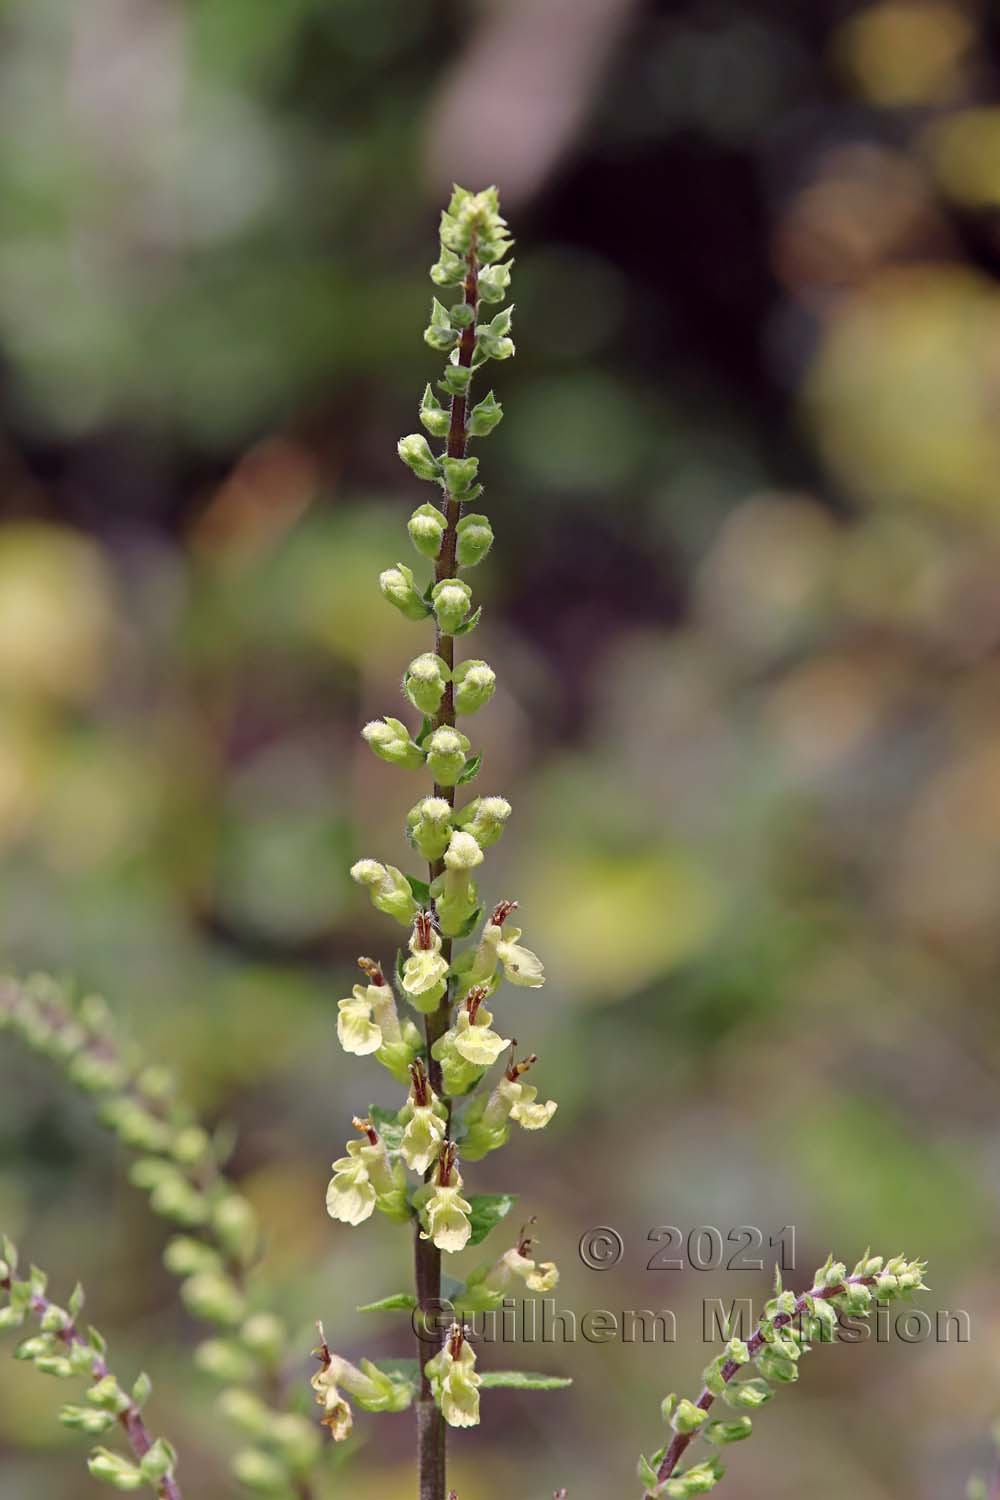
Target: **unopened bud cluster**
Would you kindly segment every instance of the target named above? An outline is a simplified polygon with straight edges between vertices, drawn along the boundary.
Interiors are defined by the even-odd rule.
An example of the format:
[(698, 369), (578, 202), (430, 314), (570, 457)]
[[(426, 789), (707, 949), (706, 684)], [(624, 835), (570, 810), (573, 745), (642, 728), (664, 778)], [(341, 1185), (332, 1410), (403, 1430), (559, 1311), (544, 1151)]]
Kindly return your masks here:
[(33, 1265), (26, 1276), (18, 1275), (18, 1250), (6, 1236), (0, 1243), (0, 1329), (21, 1329), (29, 1318), (38, 1324), (38, 1332), (23, 1338), (14, 1351), (15, 1359), (31, 1363), (38, 1372), (64, 1381), (75, 1378), (88, 1382), (81, 1403), (63, 1404), (58, 1417), (63, 1426), (95, 1438), (121, 1428), (134, 1449), (130, 1457), (102, 1446), (92, 1448), (87, 1464), (92, 1477), (126, 1493), (149, 1489), (164, 1500), (180, 1496), (175, 1483), (177, 1456), (171, 1444), (162, 1438), (151, 1438), (141, 1414), (152, 1391), (152, 1383), (144, 1372), (127, 1391), (108, 1367), (106, 1341), (93, 1326), (83, 1335), (77, 1325), (84, 1303), (83, 1289), (78, 1285), (64, 1307), (48, 1299), (46, 1274)]
[[(60, 986), (47, 976), (36, 976), (22, 985), (6, 979), (0, 985), (0, 1026), (13, 1030), (34, 1050), (57, 1061), (75, 1083), (94, 1098), (101, 1120), (137, 1155), (128, 1172), (133, 1185), (147, 1193), (152, 1211), (175, 1227), (164, 1252), (165, 1267), (181, 1280), (182, 1303), (194, 1318), (213, 1325), (213, 1334), (194, 1351), (198, 1367), (226, 1387), (220, 1401), (222, 1413), (248, 1436), (247, 1422), (235, 1420), (253, 1394), (242, 1387), (272, 1388), (289, 1343), (287, 1326), (249, 1288), (247, 1274), (259, 1253), (260, 1233), (254, 1208), (223, 1174), (226, 1143), (212, 1138), (182, 1105), (172, 1072), (116, 1045), (108, 1006), (96, 995), (72, 1003)], [(267, 1493), (285, 1493), (318, 1463), (323, 1453), (314, 1427), (299, 1415), (253, 1398), (263, 1416), (252, 1435), (257, 1446), (240, 1451), (233, 1468), (245, 1488), (261, 1491), (251, 1476), (264, 1470), (281, 1478)], [(92, 1473), (121, 1489), (140, 1488), (130, 1461), (102, 1453), (91, 1464)], [(86, 1406), (67, 1408), (61, 1420), (93, 1435), (110, 1425), (91, 1409), (96, 1396), (91, 1392)], [(79, 1351), (41, 1351), (42, 1369), (65, 1374), (64, 1361), (83, 1358)], [(0, 1326), (13, 1320), (10, 1307), (0, 1311)], [(22, 1294), (15, 1287), (13, 1305)], [(157, 1460), (148, 1459), (143, 1473)]]
[[(750, 1414), (771, 1399), (776, 1387), (797, 1381), (801, 1357), (810, 1350), (812, 1342), (828, 1342), (834, 1339), (839, 1315), (855, 1317), (868, 1315), (877, 1303), (906, 1298), (926, 1288), (923, 1279), (926, 1264), (900, 1255), (887, 1259), (866, 1251), (849, 1274), (845, 1263), (829, 1259), (816, 1271), (811, 1291), (798, 1295), (783, 1288), (780, 1271), (776, 1267), (774, 1296), (767, 1302), (753, 1337), (746, 1342), (733, 1337), (703, 1371), (703, 1388), (696, 1402), (670, 1394), (660, 1408), (674, 1436), (651, 1457), (641, 1456), (638, 1470), (648, 1499), (685, 1500), (713, 1489), (725, 1473), (718, 1455), (679, 1471), (679, 1460), (693, 1439), (702, 1437), (717, 1449), (748, 1438), (754, 1426)], [(721, 1421), (709, 1417), (717, 1397), (737, 1415)], [(756, 1374), (746, 1378), (746, 1369), (756, 1367)]]

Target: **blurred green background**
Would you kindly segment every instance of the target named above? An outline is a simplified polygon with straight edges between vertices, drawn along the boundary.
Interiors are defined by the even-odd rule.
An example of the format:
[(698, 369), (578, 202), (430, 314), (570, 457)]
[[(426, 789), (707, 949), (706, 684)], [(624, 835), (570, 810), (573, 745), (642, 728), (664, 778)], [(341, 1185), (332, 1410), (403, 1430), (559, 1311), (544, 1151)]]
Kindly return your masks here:
[[(105, 990), (129, 1033), (178, 1069), (203, 1116), (239, 1125), (234, 1169), (269, 1226), (265, 1276), (308, 1347), (316, 1315), (342, 1354), (410, 1353), (406, 1320), (359, 1318), (354, 1306), (407, 1284), (409, 1237), (379, 1223), (354, 1232), (326, 1218), (322, 1193), (354, 1112), (394, 1086), (338, 1049), (332, 1021), (359, 952), (387, 953), (392, 936), (346, 877), (357, 856), (402, 860), (401, 820), (417, 784), (367, 755), (357, 725), (398, 705), (398, 677), (417, 637), (377, 596), (377, 571), (408, 553), (403, 521), (424, 495), (394, 456), (437, 359), (422, 343), (439, 205), (450, 181), (500, 185), (516, 237), (517, 360), (496, 376), (508, 417), (482, 455), (498, 546), (476, 579), (488, 606), (475, 648), (499, 669), (501, 690), (473, 728), (488, 750), (481, 790), (509, 794), (516, 814), (489, 866), (491, 896), (515, 896), (550, 983), (503, 997), (502, 1029), (541, 1055), (535, 1081), (561, 1103), (554, 1125), (473, 1169), (479, 1186), (516, 1188), (562, 1272), (562, 1307), (673, 1309), (677, 1345), (586, 1344), (484, 1352), (483, 1362), (567, 1372), (576, 1385), (562, 1394), (489, 1393), (480, 1429), (453, 1442), (460, 1500), (632, 1494), (635, 1453), (658, 1444), (660, 1397), (697, 1385), (703, 1297), (765, 1294), (767, 1274), (646, 1270), (655, 1225), (720, 1226), (796, 1227), (797, 1286), (825, 1255), (904, 1250), (930, 1259), (928, 1309), (968, 1309), (972, 1341), (823, 1349), (732, 1458), (727, 1496), (930, 1500), (961, 1494), (1000, 1398), (997, 1262), (1000, 923), (1000, 28), (994, 8), (971, 1), (636, 0), (3, 0), (0, 10), (0, 925), (5, 964), (53, 969)], [(157, 1424), (179, 1443), (192, 1495), (225, 1495), (229, 1442), (188, 1359), (197, 1335), (158, 1259), (164, 1238), (88, 1111), (58, 1078), (7, 1041), (0, 1052), (0, 1218), (65, 1291), (79, 1275), (123, 1371), (147, 1365), (157, 1384)], [(0, 1490), (5, 1500), (90, 1496), (80, 1443), (52, 1421), (61, 1392), (7, 1361), (0, 1364)], [(412, 1419), (359, 1416), (358, 1448), (329, 1493), (392, 1500), (412, 1493)], [(575, 1247), (599, 1223), (619, 1229), (626, 1253), (613, 1270), (586, 1270)]]

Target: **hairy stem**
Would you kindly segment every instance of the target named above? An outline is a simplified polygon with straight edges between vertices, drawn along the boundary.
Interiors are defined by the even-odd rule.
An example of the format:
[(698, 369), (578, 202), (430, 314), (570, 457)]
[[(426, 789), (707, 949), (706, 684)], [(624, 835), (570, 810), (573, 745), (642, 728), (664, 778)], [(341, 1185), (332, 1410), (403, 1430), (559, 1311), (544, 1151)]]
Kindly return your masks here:
[[(129, 1406), (117, 1417), (136, 1459), (141, 1461), (154, 1444), (137, 1404), (131, 1400)], [(70, 1320), (56, 1335), (67, 1347), (77, 1346), (90, 1349), (90, 1345), (79, 1332), (74, 1321)], [(182, 1500), (181, 1491), (175, 1478), (168, 1474), (156, 1489), (160, 1500)], [(95, 1383), (111, 1373), (103, 1357), (93, 1350), (92, 1377)], [(32, 1294), (29, 1307), (41, 1320), (52, 1305), (43, 1294)], [(0, 1282), (0, 1288), (7, 1292), (11, 1290), (14, 1278), (8, 1277)]]
[[(807, 1311), (807, 1299), (828, 1300), (843, 1293), (850, 1285), (873, 1286), (878, 1278), (874, 1276), (852, 1276), (833, 1286), (816, 1287), (798, 1297), (792, 1312), (780, 1314), (769, 1320), (769, 1327), (774, 1328), (785, 1326)], [(676, 1433), (671, 1442), (657, 1471), (657, 1479), (660, 1483), (673, 1476), (683, 1454), (693, 1440), (700, 1434), (698, 1429), (689, 1433)], [(763, 1328), (759, 1326), (746, 1345), (751, 1359), (760, 1351), (766, 1340)], [(713, 1406), (716, 1396), (705, 1387), (694, 1405), (706, 1412)], [(728, 1360), (721, 1368), (721, 1378), (728, 1384), (741, 1367), (736, 1361)]]
[[(417, 1355), (421, 1373), (417, 1405), (419, 1500), (446, 1500), (446, 1424), (432, 1397), (429, 1381), (422, 1370), (429, 1352), (421, 1334), (433, 1325), (441, 1290), (441, 1253), (429, 1239), (422, 1239), (418, 1222), (415, 1231), (415, 1277), (417, 1302)], [(432, 1057), (432, 1048), (448, 1028), (451, 1011), (450, 983), (436, 1010), (424, 1018), (429, 1080), (436, 1094), (443, 1095), (441, 1065)], [(444, 503), (446, 527), (435, 569), (436, 582), (456, 576), (457, 527), (462, 503), (446, 492)], [(446, 456), (464, 459), (468, 442), (467, 419), (469, 392), (452, 397)], [(475, 240), (467, 254), (464, 301), (475, 310), (478, 304), (478, 263)], [(471, 369), (476, 343), (476, 319), (460, 334), (458, 366)], [(453, 684), (449, 679), (433, 727), (454, 727), (455, 716)], [(435, 651), (451, 670), (454, 666), (454, 636), (443, 634), (438, 626), (435, 633)], [(434, 785), (433, 793), (454, 806), (456, 788)], [(445, 870), (443, 858), (429, 864), (429, 880), (433, 880)], [(442, 940), (442, 956), (450, 963), (452, 955), (452, 939)]]

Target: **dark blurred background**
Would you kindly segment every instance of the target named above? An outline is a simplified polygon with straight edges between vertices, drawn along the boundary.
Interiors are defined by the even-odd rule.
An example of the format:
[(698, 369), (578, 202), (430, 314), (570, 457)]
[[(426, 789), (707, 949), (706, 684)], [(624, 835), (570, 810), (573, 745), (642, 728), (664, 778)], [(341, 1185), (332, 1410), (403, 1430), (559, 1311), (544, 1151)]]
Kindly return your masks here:
[[(322, 1193), (355, 1111), (395, 1093), (385, 1074), (339, 1052), (332, 1023), (356, 956), (395, 941), (347, 879), (353, 858), (403, 859), (400, 824), (417, 782), (372, 760), (358, 722), (394, 708), (416, 634), (378, 598), (377, 572), (408, 553), (403, 521), (425, 495), (394, 456), (439, 359), (422, 344), (438, 209), (450, 183), (499, 183), (516, 238), (517, 361), (495, 369), (508, 417), (482, 456), (498, 547), (474, 580), (488, 607), (475, 646), (500, 672), (500, 692), (472, 729), (488, 749), (481, 789), (509, 794), (516, 813), (489, 866), (489, 894), (519, 897), (527, 940), (547, 960), (548, 987), (503, 996), (502, 1028), (541, 1055), (536, 1082), (561, 1103), (553, 1126), (474, 1169), (478, 1185), (516, 1187), (562, 1271), (561, 1306), (675, 1310), (679, 1342), (487, 1350), (482, 1362), (571, 1373), (569, 1393), (488, 1395), (481, 1428), (453, 1443), (461, 1500), (631, 1494), (636, 1451), (658, 1445), (660, 1397), (698, 1384), (703, 1297), (766, 1294), (768, 1274), (646, 1270), (654, 1226), (760, 1226), (765, 1238), (796, 1225), (796, 1286), (825, 1255), (902, 1250), (930, 1258), (928, 1309), (968, 1309), (972, 1341), (825, 1348), (732, 1456), (728, 1496), (930, 1500), (961, 1494), (1000, 1398), (997, 1262), (1000, 926), (1000, 122), (997, 11), (974, 0), (876, 0), (876, 4), (609, 0), (86, 0), (4, 0), (0, 10), (0, 923), (6, 964), (73, 974), (107, 993), (129, 1034), (179, 1070), (204, 1117), (239, 1125), (234, 1169), (269, 1226), (264, 1278), (307, 1348), (317, 1314), (343, 1354), (410, 1353), (406, 1321), (357, 1316), (354, 1305), (408, 1284), (409, 1238), (380, 1223), (353, 1232), (327, 1219)], [(122, 1369), (148, 1366), (193, 1495), (225, 1494), (227, 1438), (188, 1359), (197, 1336), (158, 1260), (164, 1236), (88, 1111), (58, 1077), (5, 1042), (0, 1055), (0, 1220), (66, 1291), (79, 1275)], [(80, 1443), (52, 1421), (62, 1391), (6, 1361), (0, 1367), (3, 1500), (91, 1495)], [(330, 1483), (330, 1494), (394, 1500), (412, 1491), (412, 1420), (359, 1417), (360, 1453)], [(626, 1252), (614, 1270), (587, 1271), (575, 1246), (593, 1224), (617, 1226)]]

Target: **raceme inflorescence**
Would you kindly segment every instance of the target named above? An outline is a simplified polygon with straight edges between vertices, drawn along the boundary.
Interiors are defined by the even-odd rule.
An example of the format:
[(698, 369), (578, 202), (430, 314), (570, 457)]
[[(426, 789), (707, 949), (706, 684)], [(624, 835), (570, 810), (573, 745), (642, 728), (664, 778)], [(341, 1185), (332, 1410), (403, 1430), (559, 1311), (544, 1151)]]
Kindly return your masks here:
[[(484, 560), (494, 540), (491, 522), (477, 506), (484, 491), (469, 441), (486, 437), (503, 417), (492, 390), (473, 405), (472, 382), (482, 366), (512, 357), (511, 306), (487, 315), (483, 309), (503, 302), (510, 282), (509, 239), (495, 189), (473, 194), (457, 187), (441, 220), (439, 258), (429, 272), (436, 286), (455, 295), (448, 307), (435, 296), (424, 340), (447, 358), (437, 391), (426, 385), (419, 418), (440, 452), (419, 432), (400, 439), (399, 456), (416, 477), (434, 487), (436, 499), (417, 505), (406, 526), (417, 556), (434, 564), (426, 584), (402, 561), (382, 572), (378, 585), (389, 604), (434, 635), (404, 668), (402, 688), (414, 725), (388, 714), (363, 726), (363, 738), (382, 761), (430, 780), (406, 817), (406, 840), (427, 865), (420, 877), (367, 857), (350, 871), (378, 910), (407, 930), (406, 948), (390, 971), (377, 959), (359, 958), (363, 979), (339, 1005), (338, 1035), (345, 1052), (375, 1058), (407, 1092), (399, 1109), (354, 1119), (358, 1135), (334, 1164), (326, 1202), (331, 1217), (354, 1226), (378, 1212), (413, 1229), (416, 1290), (379, 1304), (416, 1307), (419, 1317), (432, 1314), (441, 1296), (441, 1260), (479, 1242), (511, 1205), (509, 1195), (469, 1193), (463, 1168), (507, 1143), (513, 1125), (534, 1132), (547, 1125), (556, 1110), (525, 1077), (537, 1058), (518, 1056), (490, 1007), (502, 983), (538, 988), (545, 982), (542, 962), (521, 940), (512, 899), (485, 901), (479, 892), (488, 852), (504, 832), (512, 807), (501, 794), (468, 795), (484, 759), (462, 726), (491, 699), (497, 682), (493, 668), (479, 657), (456, 658), (456, 643), (475, 630), (482, 614), (465, 574)], [(351, 1430), (350, 1400), (371, 1411), (398, 1410), (416, 1396), (421, 1500), (445, 1500), (445, 1428), (477, 1424), (483, 1379), (460, 1319), (429, 1344), (427, 1326), (418, 1326), (418, 1361), (413, 1381), (365, 1362), (356, 1369), (321, 1343), (314, 1385), (335, 1439)], [(511, 1287), (549, 1291), (558, 1280), (555, 1264), (535, 1260), (532, 1237), (522, 1231), (515, 1244), (448, 1292), (457, 1313), (498, 1307)], [(511, 1374), (509, 1383), (554, 1385), (546, 1378)]]

